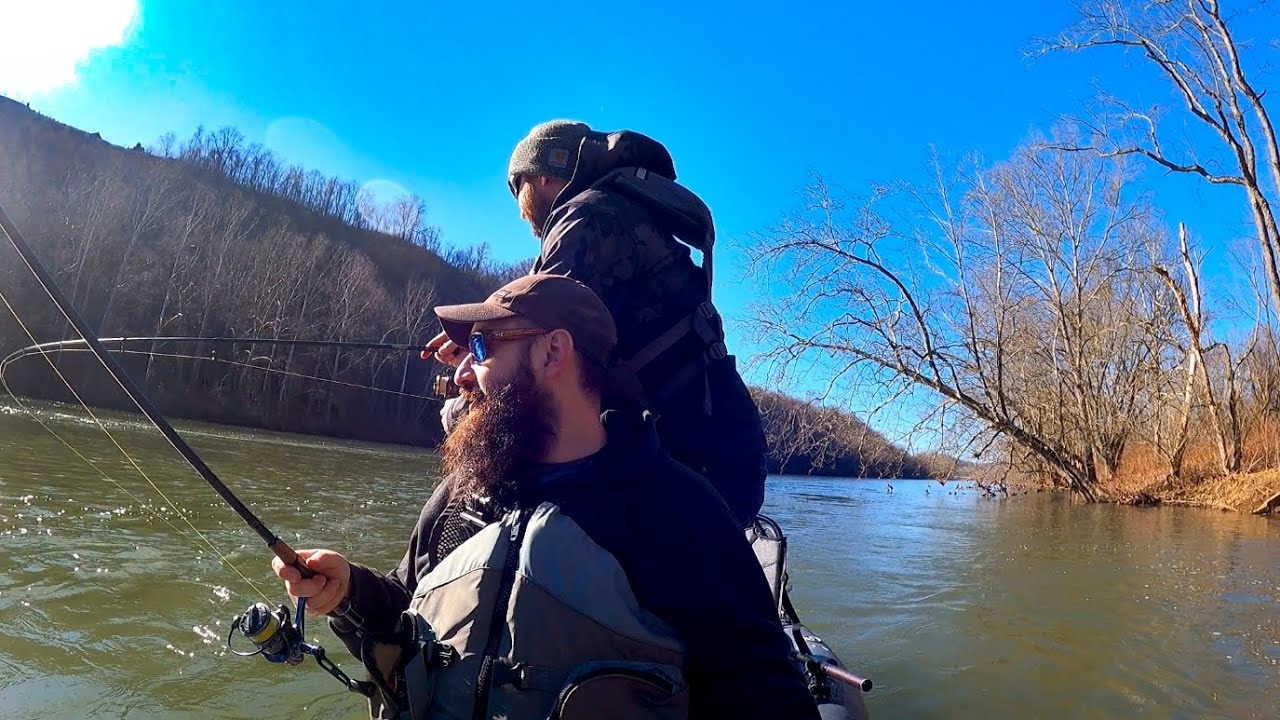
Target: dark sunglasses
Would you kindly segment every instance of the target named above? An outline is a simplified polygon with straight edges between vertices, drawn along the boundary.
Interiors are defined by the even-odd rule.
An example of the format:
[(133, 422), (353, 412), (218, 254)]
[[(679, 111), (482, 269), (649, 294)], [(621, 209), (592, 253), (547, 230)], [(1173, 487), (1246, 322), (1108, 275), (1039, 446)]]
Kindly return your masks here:
[(469, 349), (476, 363), (484, 363), (490, 356), (490, 344), (511, 340), (536, 336), (546, 334), (547, 330), (535, 328), (516, 329), (472, 332), (469, 337)]

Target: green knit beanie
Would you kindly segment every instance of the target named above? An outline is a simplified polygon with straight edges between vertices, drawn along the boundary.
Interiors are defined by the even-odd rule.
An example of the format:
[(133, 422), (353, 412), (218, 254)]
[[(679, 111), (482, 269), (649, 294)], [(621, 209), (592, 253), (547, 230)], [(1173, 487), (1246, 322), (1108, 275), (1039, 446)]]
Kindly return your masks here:
[(508, 178), (513, 195), (517, 191), (516, 178), (520, 176), (546, 176), (570, 181), (577, 163), (582, 139), (596, 133), (584, 123), (564, 120), (556, 120), (537, 125), (516, 145), (509, 163)]

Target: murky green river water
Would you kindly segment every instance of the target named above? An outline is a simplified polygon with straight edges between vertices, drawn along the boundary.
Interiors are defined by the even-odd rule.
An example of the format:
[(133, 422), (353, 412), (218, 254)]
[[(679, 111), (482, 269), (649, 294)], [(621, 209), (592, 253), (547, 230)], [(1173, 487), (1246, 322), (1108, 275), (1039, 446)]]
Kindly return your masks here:
[[(934, 483), (865, 481), (777, 478), (770, 482), (767, 510), (790, 534), (795, 602), (808, 623), (857, 671), (876, 681), (867, 703), (874, 718), (1280, 718), (1280, 521), (1189, 509), (1086, 506), (1043, 494), (996, 502)], [(92, 467), (10, 404), (0, 403), (0, 718), (361, 718), (364, 704), (311, 664), (294, 669), (232, 656), (221, 647), (231, 618), (260, 595), (195, 538), (186, 520), (275, 603), (283, 599), (258, 540), (175, 455), (152, 428), (128, 416), (112, 416), (108, 426), (157, 487), (150, 486), (95, 426), (70, 409), (42, 406), (42, 416)], [(179, 424), (191, 443), (261, 517), (296, 547), (331, 547), (379, 567), (394, 564), (435, 477), (436, 461), (424, 452), (194, 424)], [(345, 668), (355, 666), (322, 623), (313, 623), (307, 633), (327, 646)], [(181, 515), (165, 505), (156, 487), (183, 511)]]

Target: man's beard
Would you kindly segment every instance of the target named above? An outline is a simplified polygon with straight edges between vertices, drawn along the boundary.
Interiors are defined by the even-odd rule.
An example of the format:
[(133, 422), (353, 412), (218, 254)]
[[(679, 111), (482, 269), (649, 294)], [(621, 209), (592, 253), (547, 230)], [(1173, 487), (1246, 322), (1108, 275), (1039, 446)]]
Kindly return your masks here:
[(463, 392), (471, 407), (449, 435), (442, 446), (443, 468), (452, 498), (489, 497), (500, 506), (511, 507), (520, 498), (521, 478), (532, 464), (545, 456), (554, 438), (555, 412), (549, 397), (537, 387), (530, 367), (527, 361), (521, 363), (512, 382), (489, 395), (470, 389)]
[(535, 190), (534, 181), (525, 181), (521, 186), (518, 196), (518, 202), (521, 214), (531, 225), (534, 237), (543, 240), (545, 224), (551, 213), (551, 204), (554, 200), (543, 200)]

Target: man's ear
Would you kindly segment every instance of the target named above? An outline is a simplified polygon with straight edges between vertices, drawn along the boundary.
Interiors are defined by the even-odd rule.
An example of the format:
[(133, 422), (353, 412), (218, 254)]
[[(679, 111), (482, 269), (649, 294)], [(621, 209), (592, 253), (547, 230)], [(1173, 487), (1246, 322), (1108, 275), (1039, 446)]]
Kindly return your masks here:
[(539, 176), (537, 179), (537, 186), (540, 191), (546, 193), (553, 193), (558, 194), (567, 186), (568, 182), (560, 178), (548, 176)]
[(572, 336), (564, 328), (551, 331), (546, 338), (545, 352), (541, 356), (543, 363), (542, 370), (548, 378), (555, 378), (567, 371), (571, 367), (575, 349)]

